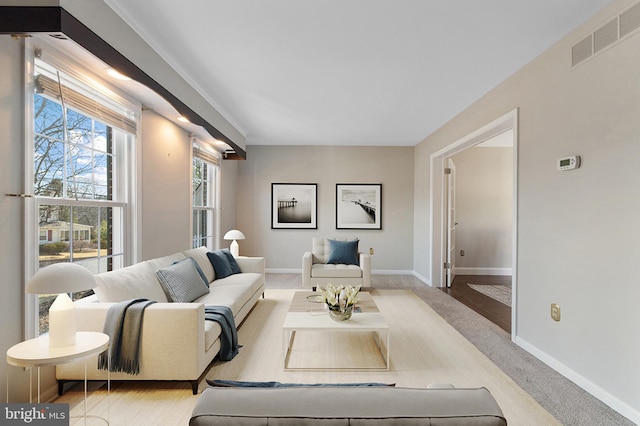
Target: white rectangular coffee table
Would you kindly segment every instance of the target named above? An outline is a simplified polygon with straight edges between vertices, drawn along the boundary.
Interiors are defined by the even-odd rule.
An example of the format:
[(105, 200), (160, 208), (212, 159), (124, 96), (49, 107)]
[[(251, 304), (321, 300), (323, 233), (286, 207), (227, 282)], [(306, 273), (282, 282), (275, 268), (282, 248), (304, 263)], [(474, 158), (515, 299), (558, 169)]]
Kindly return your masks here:
[[(389, 326), (375, 304), (370, 294), (366, 292), (360, 292), (356, 305), (361, 312), (354, 312), (349, 320), (343, 321), (335, 321), (330, 318), (327, 310), (323, 310), (323, 304), (311, 302), (306, 297), (317, 294), (309, 291), (301, 291), (295, 293), (288, 313), (283, 324), (283, 357), (285, 370), (305, 370), (310, 369), (319, 370), (389, 370)], [(358, 333), (368, 332), (374, 333), (376, 345), (384, 361), (385, 367), (328, 367), (324, 368), (312, 367), (303, 367), (289, 368), (289, 362), (295, 338), (296, 332), (325, 332)]]

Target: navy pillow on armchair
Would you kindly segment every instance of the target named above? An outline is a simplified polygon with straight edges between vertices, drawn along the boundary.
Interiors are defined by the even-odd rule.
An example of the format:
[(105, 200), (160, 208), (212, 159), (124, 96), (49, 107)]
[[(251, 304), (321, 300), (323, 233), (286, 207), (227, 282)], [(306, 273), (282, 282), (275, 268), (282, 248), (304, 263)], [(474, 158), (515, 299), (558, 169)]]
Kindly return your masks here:
[(359, 240), (345, 241), (329, 240), (329, 258), (327, 261), (328, 264), (348, 264), (359, 265), (358, 256), (358, 246)]

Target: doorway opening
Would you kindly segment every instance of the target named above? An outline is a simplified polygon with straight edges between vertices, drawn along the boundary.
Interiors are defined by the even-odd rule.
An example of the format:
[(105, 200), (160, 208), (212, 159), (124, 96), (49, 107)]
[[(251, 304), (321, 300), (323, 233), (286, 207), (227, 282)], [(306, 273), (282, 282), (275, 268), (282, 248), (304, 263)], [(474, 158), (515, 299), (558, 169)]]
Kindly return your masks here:
[[(510, 295), (501, 295), (502, 299), (510, 297), (511, 308), (503, 305), (495, 299), (486, 296), (487, 292), (477, 295), (477, 300), (488, 299), (490, 304), (496, 303), (504, 309), (496, 309), (502, 318), (506, 316), (509, 327), (504, 328), (511, 333), (512, 339), (516, 337), (517, 282), (517, 134), (517, 109), (510, 112), (457, 141), (445, 147), (431, 155), (431, 219), (432, 234), (431, 249), (432, 257), (431, 284), (446, 291), (459, 286), (465, 286), (464, 290), (472, 295), (476, 290), (467, 284), (478, 280), (477, 285), (486, 285), (491, 283), (495, 290), (505, 290), (506, 281), (510, 281)], [(461, 153), (467, 149), (487, 142), (488, 141), (501, 141), (502, 146), (511, 145), (512, 149), (503, 151), (495, 150), (491, 153), (500, 152), (502, 164), (508, 161), (512, 175), (504, 190), (509, 191), (503, 202), (510, 203), (503, 218), (504, 228), (500, 232), (495, 232), (495, 225), (501, 223), (499, 219), (493, 226), (482, 222), (482, 215), (466, 215), (463, 224), (458, 216), (458, 211), (464, 212), (463, 205), (456, 201), (456, 175), (461, 171), (456, 169), (456, 162), (465, 163), (461, 160), (467, 157), (467, 164), (472, 164), (469, 159), (473, 159), (478, 165), (477, 157), (483, 148), (475, 148), (473, 156), (471, 150)], [(491, 238), (486, 241), (479, 241), (476, 234), (487, 228), (491, 228)], [(496, 267), (473, 268), (468, 266), (478, 266), (484, 262)], [(466, 240), (455, 241), (459, 236), (466, 235)], [(466, 247), (472, 256), (460, 257), (465, 255)], [(478, 207), (467, 207), (467, 211), (473, 211)], [(475, 302), (465, 303), (472, 306)]]

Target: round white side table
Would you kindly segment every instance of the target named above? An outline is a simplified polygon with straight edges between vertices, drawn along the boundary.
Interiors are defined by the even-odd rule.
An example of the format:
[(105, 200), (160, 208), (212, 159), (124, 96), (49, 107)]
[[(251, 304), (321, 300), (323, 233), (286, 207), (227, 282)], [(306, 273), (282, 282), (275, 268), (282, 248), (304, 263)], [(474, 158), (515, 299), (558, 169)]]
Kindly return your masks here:
[[(86, 420), (87, 381), (86, 358), (104, 352), (109, 347), (109, 335), (99, 332), (78, 331), (76, 335), (76, 344), (70, 346), (53, 348), (49, 346), (49, 338), (48, 334), (16, 344), (7, 350), (7, 363), (14, 366), (28, 368), (37, 367), (38, 380), (37, 403), (40, 403), (40, 367), (53, 366), (79, 360), (85, 358), (84, 401), (84, 416)], [(107, 401), (110, 391), (110, 373), (107, 369)], [(32, 402), (31, 379), (30, 375), (30, 403)], [(9, 396), (9, 386), (7, 382), (7, 400)]]

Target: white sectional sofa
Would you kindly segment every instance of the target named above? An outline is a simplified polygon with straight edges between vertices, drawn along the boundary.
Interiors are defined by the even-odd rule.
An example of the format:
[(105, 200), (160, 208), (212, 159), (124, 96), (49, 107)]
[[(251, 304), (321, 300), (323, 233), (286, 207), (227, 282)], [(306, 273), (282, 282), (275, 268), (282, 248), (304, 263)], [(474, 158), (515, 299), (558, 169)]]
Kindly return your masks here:
[[(214, 269), (207, 256), (207, 249), (202, 247), (147, 261), (124, 268), (96, 275), (95, 295), (77, 301), (77, 326), (79, 331), (103, 331), (108, 308), (117, 302), (140, 298), (157, 301), (144, 310), (139, 358), (140, 362), (140, 373), (136, 375), (119, 372), (111, 372), (111, 380), (190, 381), (195, 395), (203, 373), (219, 352), (221, 328), (216, 321), (205, 321), (205, 305), (222, 305), (230, 308), (238, 327), (264, 293), (265, 273), (265, 262), (263, 257), (236, 257), (241, 272), (221, 279), (216, 279)], [(171, 303), (155, 272), (188, 257), (194, 258), (209, 283), (209, 292), (189, 303)], [(84, 361), (60, 365), (55, 368), (60, 394), (66, 381), (84, 380)], [(97, 357), (87, 361), (87, 376), (89, 380), (106, 380), (107, 371), (98, 369)]]

